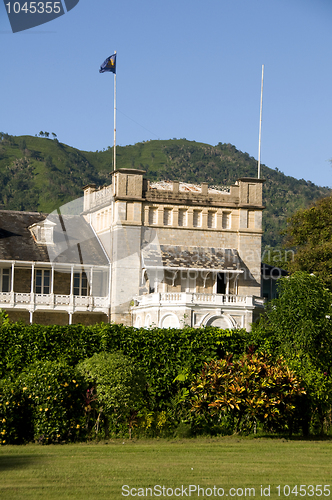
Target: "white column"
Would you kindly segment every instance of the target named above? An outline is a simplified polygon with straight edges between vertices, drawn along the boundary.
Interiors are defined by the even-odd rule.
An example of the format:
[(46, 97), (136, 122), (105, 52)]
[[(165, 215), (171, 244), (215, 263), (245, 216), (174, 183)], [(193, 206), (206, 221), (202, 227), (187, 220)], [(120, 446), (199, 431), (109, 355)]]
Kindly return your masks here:
[(89, 295), (91, 296), (92, 295), (93, 279), (93, 267), (91, 267), (90, 272), (90, 291)]
[(31, 274), (31, 297), (32, 299), (32, 295), (34, 292), (34, 269), (35, 265), (33, 264), (32, 263)]
[(69, 313), (69, 325), (72, 325), (72, 313)]
[(72, 314), (74, 310), (74, 303), (73, 288), (74, 272), (74, 268), (75, 267), (71, 266), (71, 272), (70, 291), (70, 295), (69, 306), (70, 310), (69, 315), (69, 324), (72, 324)]
[(71, 270), (71, 274), (70, 289), (70, 295), (73, 295), (73, 281), (74, 269), (72, 265)]
[(50, 293), (53, 294), (54, 292), (54, 265), (52, 265), (51, 276), (51, 286)]
[(11, 268), (11, 293), (15, 292), (14, 291), (14, 263), (13, 261)]
[(93, 289), (92, 291), (93, 283), (93, 267), (91, 267), (90, 272), (90, 294), (89, 292), (90, 298), (89, 304), (92, 308), (93, 304), (93, 300), (92, 296), (94, 295), (92, 293)]
[[(112, 298), (111, 293), (112, 295), (112, 287), (111, 289), (112, 283), (112, 264), (111, 262), (109, 266), (108, 277), (108, 320), (110, 324), (111, 322), (112, 304), (111, 305)], [(104, 286), (103, 289), (104, 291)]]
[(29, 312), (30, 316), (29, 320), (31, 325), (33, 321), (33, 317), (34, 299), (35, 296), (34, 291), (34, 270), (35, 266), (36, 265), (32, 264), (31, 275), (31, 289), (30, 306), (31, 308)]
[(35, 270), (35, 266), (36, 265), (32, 264), (31, 269), (31, 287), (30, 289), (31, 297), (30, 301), (34, 303), (34, 286)]
[(54, 266), (52, 263), (51, 272), (51, 281), (50, 294), (50, 298), (52, 307), (54, 307), (55, 302), (54, 297)]
[(11, 287), (10, 291), (11, 295), (10, 301), (11, 299), (11, 305), (14, 306), (15, 302), (14, 285), (14, 262), (12, 262), (11, 269)]

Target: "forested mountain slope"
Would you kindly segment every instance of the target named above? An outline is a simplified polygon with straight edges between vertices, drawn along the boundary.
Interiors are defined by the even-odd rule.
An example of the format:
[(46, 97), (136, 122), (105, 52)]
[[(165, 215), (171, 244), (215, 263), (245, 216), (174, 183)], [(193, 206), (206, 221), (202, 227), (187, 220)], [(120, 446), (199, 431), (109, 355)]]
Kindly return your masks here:
[[(65, 203), (82, 195), (82, 186), (92, 182), (98, 185), (109, 184), (111, 180), (109, 174), (113, 168), (113, 156), (111, 147), (104, 151), (90, 152), (81, 151), (61, 143), (56, 139), (26, 136), (15, 137), (1, 132), (0, 140), (0, 209), (17, 210), (27, 210), (49, 212)], [(170, 179), (196, 183), (205, 182), (215, 186), (228, 185), (235, 182), (237, 178), (245, 176), (257, 177), (257, 161), (231, 144), (219, 144), (215, 146), (179, 139), (150, 141), (123, 147), (117, 147), (117, 167), (141, 168), (145, 169), (150, 180)], [(314, 201), (331, 193), (330, 188), (317, 186), (309, 181), (299, 180), (262, 165), (262, 175), (266, 180), (263, 190), (266, 209), (263, 216), (264, 226), (263, 245), (280, 246), (282, 239), (280, 232), (285, 226), (287, 218), (300, 208), (306, 207)]]

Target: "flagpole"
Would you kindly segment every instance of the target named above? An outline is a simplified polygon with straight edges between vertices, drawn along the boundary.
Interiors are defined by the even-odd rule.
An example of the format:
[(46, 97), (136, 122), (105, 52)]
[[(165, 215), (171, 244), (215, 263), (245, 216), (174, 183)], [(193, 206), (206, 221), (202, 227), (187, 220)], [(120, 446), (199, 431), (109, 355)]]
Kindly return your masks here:
[[(114, 158), (113, 162), (114, 166), (114, 172), (116, 169), (116, 72), (115, 70), (114, 77)], [(116, 51), (114, 51), (115, 56), (116, 55)]]
[(260, 114), (259, 131), (259, 137), (258, 156), (258, 172), (257, 177), (260, 178), (260, 173), (261, 167), (260, 169), (261, 163), (261, 139), (262, 119), (262, 113), (263, 93), (263, 89), (264, 69), (264, 63), (262, 66), (262, 70), (261, 89), (260, 110)]

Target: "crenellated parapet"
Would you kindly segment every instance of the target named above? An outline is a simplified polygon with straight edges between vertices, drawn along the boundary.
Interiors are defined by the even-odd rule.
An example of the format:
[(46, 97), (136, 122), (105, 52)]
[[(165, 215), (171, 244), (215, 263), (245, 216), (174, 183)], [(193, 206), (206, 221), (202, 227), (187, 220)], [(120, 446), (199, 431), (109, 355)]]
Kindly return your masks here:
[(262, 209), (262, 189), (263, 179), (249, 178), (241, 178), (233, 185), (226, 187), (209, 186), (207, 182), (199, 185), (173, 181), (148, 182), (144, 177), (145, 171), (136, 169), (119, 169), (112, 173), (112, 184), (98, 189), (94, 184), (89, 185), (84, 188), (84, 211), (88, 211), (106, 204), (113, 196), (115, 201), (120, 200), (149, 202), (153, 203), (181, 205), (220, 206), (238, 208), (255, 208)]

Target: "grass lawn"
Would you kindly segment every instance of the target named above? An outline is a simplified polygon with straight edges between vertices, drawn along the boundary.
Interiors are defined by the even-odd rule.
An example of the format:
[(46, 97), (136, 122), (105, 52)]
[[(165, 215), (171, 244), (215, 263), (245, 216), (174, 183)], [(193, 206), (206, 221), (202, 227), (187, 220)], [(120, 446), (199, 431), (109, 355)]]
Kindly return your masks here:
[[(313, 496), (309, 485), (332, 485), (332, 441), (304, 441), (261, 438), (256, 439), (229, 437), (223, 438), (176, 440), (118, 441), (96, 444), (4, 446), (0, 448), (0, 499), (7, 500), (51, 500), (56, 499), (105, 500), (126, 498), (122, 493), (128, 494), (128, 489), (122, 490), (122, 485), (128, 485), (139, 496), (151, 498), (150, 491), (144, 489), (157, 485), (174, 490), (160, 489), (160, 498), (189, 496), (189, 485), (204, 488), (205, 499), (212, 492), (211, 498), (216, 498), (219, 492), (213, 486), (224, 489), (224, 498), (249, 498), (249, 490), (245, 493), (245, 488), (255, 488), (255, 498), (265, 498), (261, 493), (261, 485), (266, 488), (270, 485), (270, 498), (278, 498), (277, 485), (281, 485), (280, 498), (286, 499), (289, 492), (285, 485), (298, 486), (298, 494), (289, 494), (290, 499)], [(332, 494), (323, 490), (322, 498), (331, 498)], [(231, 488), (243, 488), (243, 496), (238, 490), (239, 496)], [(307, 485), (300, 496), (300, 488), (303, 484)], [(197, 492), (192, 492), (191, 497), (198, 498)], [(199, 498), (204, 497), (201, 489)], [(159, 498), (157, 492), (152, 498)]]

